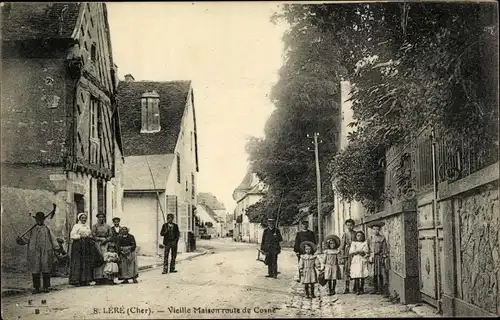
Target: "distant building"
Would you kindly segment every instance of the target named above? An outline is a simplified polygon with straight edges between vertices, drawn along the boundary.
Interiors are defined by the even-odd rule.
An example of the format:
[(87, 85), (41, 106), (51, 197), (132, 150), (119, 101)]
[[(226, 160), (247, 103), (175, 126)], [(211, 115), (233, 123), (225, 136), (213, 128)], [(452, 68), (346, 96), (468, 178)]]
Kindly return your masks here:
[[(209, 207), (202, 203), (198, 203), (196, 214), (200, 222), (200, 226), (206, 230), (208, 234), (213, 237), (222, 236), (223, 234), (223, 226), (224, 220), (220, 217)], [(213, 226), (209, 227), (206, 223), (209, 223)]]
[(214, 195), (208, 192), (199, 192), (198, 195), (198, 203), (203, 205), (211, 210), (217, 216), (217, 220), (220, 221), (220, 228), (219, 232), (221, 236), (225, 236), (228, 232), (231, 227), (228, 223), (227, 218), (227, 212), (224, 204), (219, 201)]
[(159, 233), (168, 213), (173, 213), (181, 232), (181, 239), (179, 245), (179, 252), (186, 252), (190, 250), (188, 234), (194, 232), (194, 214), (197, 202), (196, 196), (198, 167), (197, 133), (193, 89), (190, 81), (170, 81), (166, 82), (136, 81), (128, 74), (125, 81), (121, 81), (118, 86), (118, 102), (120, 107), (125, 160), (124, 208), (122, 224), (130, 226), (142, 254), (153, 255), (162, 253), (159, 244), (163, 241)]
[(55, 2), (39, 3), (4, 3), (2, 10), (2, 36), (1, 149), (1, 190), (4, 213), (2, 217), (2, 264), (25, 267), (25, 249), (15, 244), (16, 232), (22, 232), (33, 224), (33, 219), (27, 214), (39, 211), (49, 212), (54, 202), (57, 207), (54, 218), (47, 221), (57, 236), (63, 238), (68, 244), (70, 230), (77, 221), (77, 212), (89, 213), (88, 225), (95, 224), (97, 212), (105, 212), (107, 220), (122, 213), (122, 180), (123, 164), (120, 125), (115, 97), (117, 81), (116, 70), (112, 55), (106, 3), (59, 3)]
[(233, 192), (233, 198), (237, 204), (235, 211), (236, 217), (242, 215), (242, 223), (236, 223), (236, 228), (233, 237), (237, 237), (241, 232), (242, 241), (248, 242), (257, 243), (261, 240), (262, 229), (259, 223), (250, 223), (246, 211), (247, 208), (261, 200), (267, 190), (267, 186), (258, 179), (255, 173), (248, 172), (238, 187)]

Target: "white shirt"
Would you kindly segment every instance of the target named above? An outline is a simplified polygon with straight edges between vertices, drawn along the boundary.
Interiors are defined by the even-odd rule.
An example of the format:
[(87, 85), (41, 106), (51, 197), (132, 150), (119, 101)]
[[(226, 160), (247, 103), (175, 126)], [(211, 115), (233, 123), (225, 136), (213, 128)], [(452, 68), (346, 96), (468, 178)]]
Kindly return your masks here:
[(85, 236), (89, 236), (92, 234), (91, 229), (85, 224), (83, 224), (80, 222), (74, 225), (70, 234), (71, 239), (75, 240)]

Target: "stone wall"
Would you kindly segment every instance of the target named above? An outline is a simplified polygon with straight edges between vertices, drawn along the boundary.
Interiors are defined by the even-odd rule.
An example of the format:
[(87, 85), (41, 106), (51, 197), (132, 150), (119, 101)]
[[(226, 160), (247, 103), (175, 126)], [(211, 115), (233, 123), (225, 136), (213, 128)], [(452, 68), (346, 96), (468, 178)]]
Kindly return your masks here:
[(459, 220), (460, 226), (459, 230), (460, 246), (459, 250), (461, 269), (461, 290), (459, 290), (460, 298), (465, 301), (489, 312), (495, 314), (500, 314), (500, 291), (499, 287), (500, 275), (500, 260), (499, 256), (500, 238), (499, 191), (497, 187), (490, 185), (490, 188), (452, 200), (456, 216)]
[(397, 273), (402, 274), (403, 272), (403, 256), (404, 254), (402, 244), (403, 246), (403, 239), (401, 221), (401, 217), (398, 215), (386, 218), (386, 224), (383, 229), (383, 232), (386, 236), (388, 245), (390, 261), (390, 268)]

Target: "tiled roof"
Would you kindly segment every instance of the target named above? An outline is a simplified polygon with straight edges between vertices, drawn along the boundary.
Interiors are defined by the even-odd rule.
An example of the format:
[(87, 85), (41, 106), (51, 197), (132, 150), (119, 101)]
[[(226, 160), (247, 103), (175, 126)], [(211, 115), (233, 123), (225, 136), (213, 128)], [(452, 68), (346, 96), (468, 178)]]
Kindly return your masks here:
[(247, 190), (251, 188), (252, 178), (252, 174), (249, 170), (245, 176), (242, 181), (236, 189), (237, 190)]
[(197, 196), (198, 200), (198, 203), (202, 203), (204, 204), (213, 210), (225, 210), (225, 208), (223, 204), (218, 201), (218, 200), (213, 194), (209, 193), (200, 192)]
[(56, 39), (61, 39), (70, 38), (72, 34), (76, 24), (80, 9), (81, 3), (76, 2), (70, 3), (48, 2), (47, 3), (37, 2), (30, 3), (28, 2), (13, 2), (9, 3), (4, 3), (2, 10), (2, 39), (7, 41), (12, 40)]
[(212, 218), (217, 222), (221, 222), (222, 218), (215, 213), (211, 208), (206, 205), (202, 204), (198, 204), (205, 209), (205, 210), (209, 215)]
[[(148, 155), (147, 158), (144, 156), (129, 156), (125, 157), (125, 162), (123, 171), (124, 173), (124, 190), (157, 190), (166, 188), (167, 179), (175, 156), (171, 154), (169, 155)], [(153, 178), (150, 176), (152, 171)], [(148, 168), (151, 167), (151, 173)]]
[[(177, 81), (163, 82), (141, 81), (121, 81), (118, 86), (117, 97), (117, 102), (120, 110), (122, 137), (125, 156), (140, 155), (150, 155), (173, 154), (181, 127), (181, 123), (191, 84), (191, 81)], [(141, 104), (140, 100), (143, 92), (155, 90), (160, 95), (160, 122), (161, 128), (160, 132), (154, 133), (140, 133), (141, 127)]]

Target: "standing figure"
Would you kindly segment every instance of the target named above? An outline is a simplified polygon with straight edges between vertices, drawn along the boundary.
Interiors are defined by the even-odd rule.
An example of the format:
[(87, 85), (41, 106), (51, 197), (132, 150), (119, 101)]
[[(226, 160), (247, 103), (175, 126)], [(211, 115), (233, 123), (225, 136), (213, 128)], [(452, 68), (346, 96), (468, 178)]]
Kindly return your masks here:
[(127, 227), (123, 226), (121, 230), (121, 234), (118, 241), (118, 249), (120, 257), (120, 275), (119, 279), (124, 281), (120, 283), (125, 284), (129, 283), (129, 280), (132, 279), (134, 283), (138, 283), (137, 279), (138, 275), (138, 267), (136, 255), (136, 244), (135, 237), (129, 233), (129, 229)]
[[(98, 222), (92, 227), (92, 234), (97, 244), (97, 248), (103, 256), (107, 251), (108, 241), (111, 235), (111, 227), (105, 223), (105, 214), (100, 211), (97, 215)], [(108, 280), (104, 273), (104, 265), (100, 265), (94, 269), (94, 279), (98, 285), (105, 284)]]
[(120, 220), (121, 221), (119, 217), (113, 217), (112, 222), (113, 222), (113, 226), (111, 226), (110, 230), (109, 245), (115, 245), (116, 247), (119, 237), (121, 228), (120, 224)]
[(73, 227), (70, 236), (72, 240), (70, 262), (70, 266), (69, 283), (78, 286), (88, 286), (94, 279), (94, 275), (93, 271), (95, 267), (100, 266), (104, 263), (102, 255), (97, 248), (96, 243), (93, 238), (91, 229), (86, 224), (88, 217), (86, 213), (79, 213), (77, 217), (78, 221)]
[(317, 283), (318, 279), (317, 269), (321, 269), (321, 263), (318, 257), (314, 254), (316, 250), (316, 245), (312, 242), (306, 241), (301, 243), (301, 251), (305, 252), (300, 256), (299, 265), (299, 271), (301, 274), (301, 281), (304, 285), (305, 292), (306, 294), (306, 298), (316, 298), (314, 291), (315, 287), (315, 283)]
[(55, 277), (65, 277), (67, 276), (69, 257), (65, 249), (64, 248), (64, 240), (61, 238), (57, 238), (58, 247), (54, 250), (55, 256), (51, 274)]
[(340, 243), (340, 238), (335, 235), (331, 235), (325, 238), (326, 245), (326, 249), (324, 251), (324, 257), (322, 263), (322, 267), (324, 270), (325, 278), (328, 282), (328, 287), (329, 291), (328, 295), (333, 295), (337, 292), (335, 292), (337, 280), (341, 279), (341, 271), (339, 265), (340, 249), (339, 251)]
[(342, 237), (340, 251), (341, 249), (341, 254), (343, 258), (344, 270), (344, 275), (346, 287), (345, 286), (344, 294), (350, 293), (350, 275), (351, 257), (349, 254), (349, 250), (352, 242), (355, 238), (355, 232), (353, 230), (355, 223), (353, 219), (347, 219), (345, 222), (345, 226), (346, 230)]
[[(46, 218), (44, 212), (37, 212), (34, 217), (36, 224), (31, 230), (21, 237), (17, 237), (16, 242), (20, 245), (27, 245), (27, 256), (28, 268), (32, 275), (33, 287), (33, 293), (49, 292), (50, 288), (50, 278), (54, 256), (54, 251), (58, 246), (56, 238), (52, 231), (48, 226), (44, 224)], [(43, 280), (43, 290), (40, 289), (40, 280), (41, 275)]]
[(261, 251), (265, 252), (266, 258), (266, 263), (268, 267), (268, 273), (267, 277), (277, 278), (278, 270), (278, 256), (281, 251), (281, 247), (280, 244), (283, 240), (282, 236), (278, 228), (275, 227), (275, 220), (272, 218), (268, 218), (268, 227), (264, 230), (261, 243)]
[(297, 255), (298, 261), (300, 261), (300, 255), (305, 253), (301, 251), (301, 244), (305, 241), (309, 241), (315, 244), (317, 243), (316, 238), (314, 232), (308, 229), (309, 227), (309, 222), (307, 221), (303, 221), (302, 224), (302, 230), (298, 232), (297, 232), (294, 245), (294, 251)]
[(388, 256), (388, 251), (387, 242), (385, 236), (380, 234), (380, 229), (386, 224), (383, 222), (370, 223), (369, 227), (373, 229), (373, 234), (369, 238), (368, 243), (370, 251), (370, 255), (369, 259), (372, 264), (373, 262), (373, 275), (374, 291), (373, 289), (372, 294), (378, 293), (383, 294), (385, 288), (387, 284), (385, 277), (386, 273), (385, 266), (385, 260)]
[(350, 276), (354, 281), (354, 292), (358, 295), (363, 294), (365, 278), (369, 276), (368, 266), (368, 262), (369, 248), (365, 236), (364, 232), (360, 231), (356, 231), (356, 241), (353, 241), (350, 247), (349, 254), (351, 257), (351, 261)]
[[(160, 234), (163, 238), (164, 250), (164, 259), (163, 270), (162, 274), (167, 274), (167, 269), (172, 273), (178, 272), (175, 269), (176, 259), (177, 253), (178, 243), (180, 236), (180, 232), (177, 224), (173, 222), (174, 216), (173, 214), (167, 214), (167, 222), (162, 227)], [(171, 256), (170, 268), (168, 268), (169, 252)]]
[(113, 285), (115, 284), (114, 279), (118, 277), (119, 273), (119, 268), (118, 264), (119, 260), (119, 257), (116, 251), (116, 247), (113, 245), (109, 245), (108, 250), (104, 255), (105, 266), (103, 271), (109, 282), (109, 284)]

